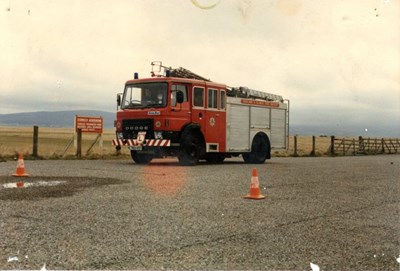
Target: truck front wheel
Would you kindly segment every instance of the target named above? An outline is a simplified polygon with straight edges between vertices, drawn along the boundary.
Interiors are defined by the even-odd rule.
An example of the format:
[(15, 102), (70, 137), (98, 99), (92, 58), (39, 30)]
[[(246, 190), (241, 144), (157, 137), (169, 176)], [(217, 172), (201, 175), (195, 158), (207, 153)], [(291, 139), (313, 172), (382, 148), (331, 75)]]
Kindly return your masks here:
[(193, 166), (197, 164), (200, 156), (200, 139), (190, 131), (184, 131), (182, 135), (181, 145), (181, 149), (178, 158), (180, 165), (185, 166)]
[(131, 150), (131, 156), (134, 162), (138, 164), (146, 164), (150, 163), (153, 158), (153, 156), (152, 154), (144, 153), (138, 153), (137, 151), (133, 150)]

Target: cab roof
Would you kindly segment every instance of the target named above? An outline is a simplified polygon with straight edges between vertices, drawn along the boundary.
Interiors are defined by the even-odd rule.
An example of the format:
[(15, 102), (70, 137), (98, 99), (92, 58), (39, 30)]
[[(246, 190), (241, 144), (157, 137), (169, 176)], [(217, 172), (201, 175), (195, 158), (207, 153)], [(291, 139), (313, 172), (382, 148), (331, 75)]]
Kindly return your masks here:
[(209, 81), (194, 79), (186, 78), (174, 77), (156, 76), (154, 77), (137, 79), (133, 79), (126, 81), (125, 85), (128, 85), (138, 83), (160, 82), (171, 82), (184, 83), (196, 85), (208, 86), (212, 86), (221, 88), (225, 88), (228, 87), (224, 84)]

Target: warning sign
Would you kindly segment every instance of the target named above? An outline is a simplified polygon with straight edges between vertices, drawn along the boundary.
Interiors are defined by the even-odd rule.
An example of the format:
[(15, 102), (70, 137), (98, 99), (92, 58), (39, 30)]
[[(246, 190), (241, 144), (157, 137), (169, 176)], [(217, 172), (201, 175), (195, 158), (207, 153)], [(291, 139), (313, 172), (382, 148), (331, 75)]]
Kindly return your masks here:
[(81, 129), (82, 133), (93, 133), (102, 134), (103, 132), (103, 118), (101, 117), (78, 116), (77, 116), (76, 114), (75, 119), (75, 131), (78, 131), (78, 129)]

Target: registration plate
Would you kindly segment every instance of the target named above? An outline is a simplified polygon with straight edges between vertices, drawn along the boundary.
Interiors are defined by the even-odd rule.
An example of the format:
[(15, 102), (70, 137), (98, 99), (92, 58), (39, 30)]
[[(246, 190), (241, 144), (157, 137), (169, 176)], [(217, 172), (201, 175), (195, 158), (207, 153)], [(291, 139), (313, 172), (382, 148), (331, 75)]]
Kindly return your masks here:
[(130, 146), (129, 148), (130, 150), (134, 150), (137, 151), (142, 150), (142, 146), (140, 145), (138, 146)]

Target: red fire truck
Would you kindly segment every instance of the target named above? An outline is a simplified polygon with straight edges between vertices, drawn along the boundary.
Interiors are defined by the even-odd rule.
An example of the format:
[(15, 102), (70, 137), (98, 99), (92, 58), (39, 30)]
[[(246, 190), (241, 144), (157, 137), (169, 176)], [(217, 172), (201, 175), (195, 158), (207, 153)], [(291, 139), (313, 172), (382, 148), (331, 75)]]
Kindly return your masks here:
[(136, 72), (134, 78), (126, 82), (123, 94), (117, 94), (117, 100), (118, 108), (115, 121), (116, 137), (113, 142), (118, 151), (123, 146), (128, 146), (132, 159), (139, 164), (147, 164), (154, 158), (162, 158), (168, 156), (177, 156), (181, 165), (192, 166), (197, 164), (199, 160), (205, 160), (211, 163), (222, 163), (227, 158), (241, 155), (246, 163), (264, 163), (266, 159), (271, 159), (271, 149), (286, 149), (288, 145), (289, 113), (289, 102), (280, 96), (250, 89), (245, 87), (229, 87), (225, 84), (215, 83), (188, 70), (183, 68), (172, 69), (161, 65), (161, 62), (152, 62), (153, 67), (150, 78), (140, 79)]

